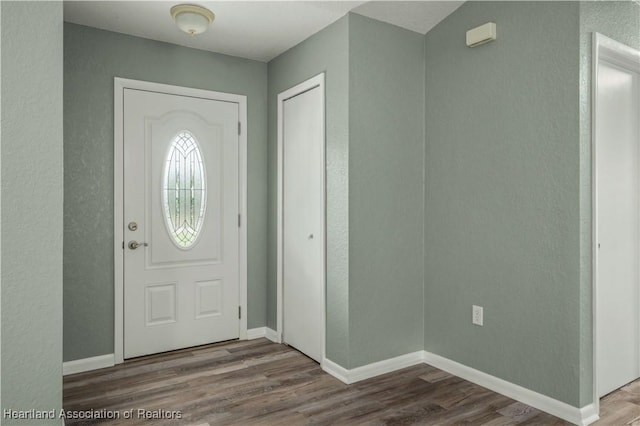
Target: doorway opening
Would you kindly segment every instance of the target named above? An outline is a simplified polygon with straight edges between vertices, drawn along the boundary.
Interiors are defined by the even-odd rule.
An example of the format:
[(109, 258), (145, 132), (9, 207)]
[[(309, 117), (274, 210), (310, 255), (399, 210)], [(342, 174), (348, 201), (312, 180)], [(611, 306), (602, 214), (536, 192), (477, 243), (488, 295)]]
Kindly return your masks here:
[(600, 398), (640, 377), (640, 52), (595, 32), (593, 42), (592, 97), (592, 144), (593, 278), (593, 355), (594, 403), (598, 412)]

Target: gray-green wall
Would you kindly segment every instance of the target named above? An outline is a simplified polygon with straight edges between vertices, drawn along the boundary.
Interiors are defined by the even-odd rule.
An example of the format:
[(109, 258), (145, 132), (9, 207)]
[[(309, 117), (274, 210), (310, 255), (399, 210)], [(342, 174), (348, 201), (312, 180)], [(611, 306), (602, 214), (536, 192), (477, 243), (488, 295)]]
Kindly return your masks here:
[(349, 128), (349, 69), (348, 40), (349, 22), (348, 17), (344, 17), (271, 61), (268, 66), (269, 105), (268, 110), (269, 136), (269, 271), (268, 277), (269, 289), (267, 299), (268, 310), (267, 325), (276, 330), (276, 266), (277, 126), (277, 94), (325, 71), (326, 111), (326, 235), (327, 241), (326, 306), (326, 353), (328, 358), (345, 367), (349, 364)]
[[(467, 2), (426, 35), (426, 85), (425, 346), (426, 350), (575, 406), (580, 406), (580, 312), (579, 87), (579, 2)], [(465, 31), (490, 21), (497, 24), (497, 41), (471, 49), (465, 46)], [(484, 327), (471, 325), (471, 304), (484, 306)]]
[(64, 360), (71, 360), (113, 353), (113, 102), (113, 77), (136, 79), (246, 95), (248, 101), (248, 328), (260, 327), (266, 324), (267, 190), (267, 140), (266, 136), (267, 80), (267, 67), (264, 63), (207, 52), (67, 23), (64, 27), (64, 197)]
[(354, 367), (423, 349), (423, 205), (424, 39), (422, 35), (358, 15), (350, 14), (269, 62), (269, 128), (270, 224), (268, 326), (276, 329), (276, 262), (277, 94), (321, 72), (326, 72), (327, 228), (327, 358), (346, 368)]
[[(62, 326), (63, 134), (62, 120), (63, 46), (62, 2), (2, 2), (0, 30), (1, 57), (1, 127), (1, 214), (0, 233), (2, 245), (1, 254), (1, 376), (1, 413), (4, 409), (23, 410), (60, 410), (62, 402)], [(2, 424), (60, 424), (60, 420), (10, 420), (3, 417)]]
[(349, 14), (349, 277), (350, 359), (348, 369), (424, 349), (423, 297), (424, 275), (423, 234), (424, 200), (423, 181), (424, 163), (424, 35), (355, 14)]
[(597, 32), (636, 49), (640, 49), (640, 5), (630, 1), (589, 1), (580, 3), (580, 169), (580, 237), (581, 241), (580, 274), (581, 290), (580, 294), (581, 312), (581, 362), (580, 407), (592, 402), (593, 398), (592, 329), (592, 267), (592, 262), (591, 173), (592, 158), (591, 153), (591, 91), (592, 41), (593, 33)]

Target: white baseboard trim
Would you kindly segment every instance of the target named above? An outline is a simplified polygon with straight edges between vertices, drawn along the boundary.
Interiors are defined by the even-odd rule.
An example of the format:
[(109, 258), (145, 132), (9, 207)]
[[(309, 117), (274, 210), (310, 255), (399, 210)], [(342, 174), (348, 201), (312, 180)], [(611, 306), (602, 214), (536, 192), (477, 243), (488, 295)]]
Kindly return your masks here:
[(352, 369), (347, 369), (328, 359), (324, 359), (322, 365), (323, 370), (344, 383), (349, 384), (418, 364), (425, 363), (518, 401), (577, 425), (582, 426), (587, 426), (599, 419), (595, 404), (591, 404), (581, 408), (577, 408), (552, 398), (448, 359), (441, 356), (424, 351), (418, 351)]
[(332, 376), (346, 384), (350, 384), (349, 377), (349, 371), (338, 364), (326, 358), (324, 358), (321, 364), (321, 368), (326, 372)]
[(114, 353), (105, 355), (98, 356), (71, 361), (63, 362), (63, 376), (109, 367), (113, 367), (115, 363)]
[(252, 340), (264, 337), (266, 336), (266, 327), (261, 327), (257, 328), (249, 329), (247, 331), (247, 340)]
[(279, 334), (275, 331), (267, 327), (258, 327), (260, 328), (247, 329), (247, 340), (251, 340), (261, 338), (266, 338), (276, 343), (280, 343)]
[[(63, 376), (89, 371), (104, 368), (115, 366), (115, 359), (114, 354), (107, 354), (88, 358), (65, 362), (63, 362)], [(247, 330), (247, 340), (251, 340), (264, 337), (276, 343), (280, 343), (279, 334), (273, 330), (267, 327), (260, 327)]]
[(265, 337), (275, 343), (282, 343), (281, 334), (276, 331), (270, 328), (266, 327), (266, 332)]
[(572, 423), (581, 426), (589, 425), (598, 419), (594, 404), (589, 405), (582, 408), (577, 408), (552, 398), (472, 368), (440, 356), (424, 351), (424, 362), (437, 368), (511, 398)]
[(376, 362), (352, 369), (348, 370), (342, 367), (329, 359), (325, 359), (321, 367), (328, 373), (347, 384), (350, 384), (411, 366), (423, 363), (423, 350)]
[(597, 408), (595, 402), (580, 409), (580, 415), (582, 422), (578, 425), (582, 426), (586, 426), (596, 422), (600, 419)]

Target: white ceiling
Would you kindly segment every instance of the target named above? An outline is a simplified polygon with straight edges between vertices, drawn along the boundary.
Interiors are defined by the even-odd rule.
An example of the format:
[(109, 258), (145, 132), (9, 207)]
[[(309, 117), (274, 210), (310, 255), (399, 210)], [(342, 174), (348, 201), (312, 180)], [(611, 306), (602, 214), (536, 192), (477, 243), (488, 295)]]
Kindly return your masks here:
[(464, 3), (464, 1), (417, 1), (369, 1), (353, 9), (352, 12), (378, 20), (389, 23), (423, 34), (425, 34)]
[(64, 17), (65, 21), (107, 30), (240, 57), (267, 62), (340, 18), (350, 11), (424, 34), (461, 5), (463, 1), (295, 1), (198, 1), (197, 3), (213, 11), (216, 15), (213, 25), (206, 33), (192, 37), (180, 31), (172, 21), (169, 10), (173, 5), (190, 1), (67, 1), (64, 5)]

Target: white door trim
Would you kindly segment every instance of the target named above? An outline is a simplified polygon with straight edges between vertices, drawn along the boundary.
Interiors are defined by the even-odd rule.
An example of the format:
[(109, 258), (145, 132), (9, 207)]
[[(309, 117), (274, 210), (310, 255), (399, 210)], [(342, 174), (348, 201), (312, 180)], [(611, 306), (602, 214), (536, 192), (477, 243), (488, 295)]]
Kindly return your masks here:
[(123, 199), (124, 195), (123, 116), (123, 96), (125, 88), (201, 98), (227, 102), (237, 103), (239, 107), (239, 118), (241, 131), (239, 137), (239, 208), (242, 220), (239, 230), (239, 297), (242, 314), (240, 322), (239, 339), (247, 339), (247, 178), (247, 96), (163, 84), (115, 77), (114, 82), (114, 359), (116, 364), (124, 362), (124, 254), (123, 250), (124, 210)]
[(284, 184), (283, 173), (283, 107), (286, 100), (310, 90), (319, 87), (322, 94), (322, 104), (321, 108), (323, 125), (321, 139), (323, 143), (321, 149), (321, 155), (323, 164), (321, 177), (323, 198), (322, 204), (323, 212), (322, 228), (320, 233), (322, 237), (322, 258), (323, 267), (321, 281), (323, 285), (322, 316), (321, 320), (322, 328), (322, 362), (323, 366), (326, 359), (326, 241), (326, 163), (325, 136), (326, 132), (325, 111), (325, 77), (322, 73), (280, 93), (277, 98), (277, 228), (277, 330), (277, 341), (282, 343), (283, 331), (283, 193)]
[(640, 73), (640, 51), (618, 42), (594, 31), (592, 41), (591, 91), (591, 137), (592, 171), (591, 183), (592, 191), (592, 316), (592, 326), (593, 402), (597, 415), (600, 411), (597, 378), (597, 363), (597, 321), (598, 303), (597, 296), (598, 284), (597, 280), (598, 264), (598, 208), (596, 138), (596, 126), (598, 90), (598, 65), (603, 60), (634, 72)]

